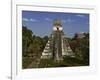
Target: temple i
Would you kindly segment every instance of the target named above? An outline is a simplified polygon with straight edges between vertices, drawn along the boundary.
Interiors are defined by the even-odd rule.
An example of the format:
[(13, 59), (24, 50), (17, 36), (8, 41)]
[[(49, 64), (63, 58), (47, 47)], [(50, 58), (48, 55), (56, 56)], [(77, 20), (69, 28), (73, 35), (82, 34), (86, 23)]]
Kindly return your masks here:
[(53, 59), (55, 63), (56, 62), (59, 62), (63, 60), (63, 58), (67, 56), (74, 57), (75, 55), (72, 50), (68, 42), (67, 37), (66, 39), (63, 31), (63, 29), (62, 24), (60, 19), (55, 19), (53, 22), (53, 30), (45, 47), (42, 53), (41, 59)]

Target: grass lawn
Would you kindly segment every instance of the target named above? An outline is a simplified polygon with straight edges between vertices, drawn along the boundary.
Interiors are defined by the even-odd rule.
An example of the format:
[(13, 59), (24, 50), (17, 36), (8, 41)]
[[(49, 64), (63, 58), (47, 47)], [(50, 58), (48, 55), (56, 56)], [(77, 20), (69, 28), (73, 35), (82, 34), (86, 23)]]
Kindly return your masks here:
[(32, 57), (23, 57), (22, 60), (22, 67), (23, 69), (26, 68), (32, 63), (33, 59)]
[(76, 58), (68, 57), (64, 57), (64, 60), (58, 63), (53, 61), (52, 59), (41, 59), (39, 66), (41, 68), (48, 67), (46, 68), (53, 67), (67, 67), (80, 66), (88, 66), (90, 64), (85, 65), (87, 64), (83, 63), (85, 62)]

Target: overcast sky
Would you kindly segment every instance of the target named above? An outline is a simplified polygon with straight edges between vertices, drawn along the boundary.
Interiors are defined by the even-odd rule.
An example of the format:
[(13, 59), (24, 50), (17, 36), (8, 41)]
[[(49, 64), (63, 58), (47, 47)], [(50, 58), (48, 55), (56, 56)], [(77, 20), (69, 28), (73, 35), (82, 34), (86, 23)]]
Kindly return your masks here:
[(89, 32), (89, 14), (79, 13), (69, 13), (53, 12), (44, 12), (28, 11), (22, 11), (22, 23), (25, 27), (26, 25), (28, 29), (31, 29), (34, 34), (42, 37), (46, 35), (47, 35), (51, 34), (53, 26), (53, 20), (57, 18), (61, 19), (62, 23), (63, 30), (66, 35), (66, 36), (71, 37), (72, 37), (74, 33), (79, 32)]

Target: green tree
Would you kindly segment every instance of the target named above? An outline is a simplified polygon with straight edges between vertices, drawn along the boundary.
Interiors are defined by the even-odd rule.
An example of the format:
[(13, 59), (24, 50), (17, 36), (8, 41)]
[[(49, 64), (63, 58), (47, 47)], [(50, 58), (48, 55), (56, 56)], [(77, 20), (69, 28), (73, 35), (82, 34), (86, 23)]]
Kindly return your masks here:
[(22, 29), (22, 48), (23, 56), (26, 56), (27, 54), (28, 47), (29, 47), (32, 42), (32, 34), (33, 34), (31, 30), (27, 29), (27, 27), (23, 26)]
[(89, 65), (89, 33), (84, 33), (84, 35), (83, 33), (84, 37), (79, 38), (77, 34), (75, 34), (75, 36), (69, 41), (70, 43), (70, 45), (73, 51), (76, 55), (76, 59), (77, 58), (81, 60), (83, 60), (84, 63), (83, 64)]

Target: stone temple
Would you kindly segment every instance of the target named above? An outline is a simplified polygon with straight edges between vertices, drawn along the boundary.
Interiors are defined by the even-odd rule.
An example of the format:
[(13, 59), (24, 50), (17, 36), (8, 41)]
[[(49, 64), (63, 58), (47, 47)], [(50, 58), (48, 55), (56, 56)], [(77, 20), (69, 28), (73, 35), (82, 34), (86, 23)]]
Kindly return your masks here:
[(52, 59), (56, 62), (62, 61), (65, 56), (75, 57), (74, 56), (75, 54), (73, 52), (69, 44), (67, 39), (64, 35), (62, 24), (60, 19), (55, 19), (53, 23), (53, 30), (45, 47), (42, 53), (41, 58), (42, 59)]

